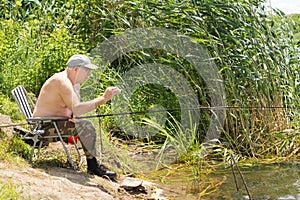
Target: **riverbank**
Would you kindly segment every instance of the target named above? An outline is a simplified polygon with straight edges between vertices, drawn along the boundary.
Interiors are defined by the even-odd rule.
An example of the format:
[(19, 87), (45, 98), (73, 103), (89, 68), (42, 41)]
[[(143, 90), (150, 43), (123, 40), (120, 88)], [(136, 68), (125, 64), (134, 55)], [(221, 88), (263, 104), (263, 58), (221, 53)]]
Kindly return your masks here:
[(162, 200), (167, 198), (163, 196), (163, 192), (156, 184), (146, 181), (142, 181), (143, 190), (129, 190), (123, 187), (123, 181), (128, 177), (120, 176), (117, 181), (113, 181), (88, 174), (84, 172), (79, 172), (69, 169), (56, 167), (52, 167), (47, 169), (33, 168), (29, 165), (25, 163), (21, 165), (14, 165), (4, 161), (0, 161), (0, 174), (1, 192), (0, 197), (7, 199), (5, 195), (6, 194), (12, 195), (13, 192), (15, 199), (28, 199), (33, 200), (37, 199), (50, 200), (88, 200), (97, 200), (101, 199), (105, 200), (120, 199), (128, 200), (141, 199)]

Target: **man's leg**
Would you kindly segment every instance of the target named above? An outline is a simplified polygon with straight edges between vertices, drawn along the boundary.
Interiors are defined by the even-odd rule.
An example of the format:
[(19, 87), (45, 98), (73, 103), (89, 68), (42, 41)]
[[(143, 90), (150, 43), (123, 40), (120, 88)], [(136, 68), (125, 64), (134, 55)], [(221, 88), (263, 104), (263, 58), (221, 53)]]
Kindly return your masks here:
[[(118, 175), (114, 172), (110, 171), (105, 167), (103, 165), (99, 165), (96, 159), (96, 131), (93, 125), (90, 121), (86, 120), (78, 120), (78, 122), (74, 123), (70, 121), (62, 121), (57, 123), (58, 127), (61, 132), (62, 135), (69, 134), (69, 135), (73, 133), (74, 135), (78, 135), (78, 136), (87, 159), (87, 163), (88, 167), (87, 171), (92, 174), (94, 174), (100, 176), (106, 176), (110, 178), (114, 178)], [(44, 125), (45, 135), (56, 135), (55, 130), (55, 129), (52, 124), (53, 123), (45, 123)], [(48, 141), (50, 142), (54, 142), (58, 140), (57, 139), (52, 138)]]
[(88, 120), (80, 120), (75, 123), (75, 125), (77, 134), (81, 143), (87, 159), (87, 163), (88, 167), (87, 169), (88, 173), (93, 174), (100, 176), (106, 176), (110, 178), (114, 178), (118, 175), (116, 173), (109, 170), (104, 166), (103, 165), (99, 165), (96, 159), (96, 131), (92, 123)]

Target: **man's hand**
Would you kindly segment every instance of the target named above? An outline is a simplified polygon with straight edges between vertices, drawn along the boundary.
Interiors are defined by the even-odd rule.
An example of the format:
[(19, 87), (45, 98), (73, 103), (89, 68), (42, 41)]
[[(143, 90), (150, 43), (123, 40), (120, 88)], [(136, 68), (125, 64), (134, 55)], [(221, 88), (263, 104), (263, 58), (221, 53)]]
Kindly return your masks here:
[(108, 87), (105, 91), (103, 95), (102, 95), (105, 101), (108, 101), (114, 97), (112, 96), (114, 96), (122, 91), (120, 90), (122, 89), (120, 89), (116, 87)]

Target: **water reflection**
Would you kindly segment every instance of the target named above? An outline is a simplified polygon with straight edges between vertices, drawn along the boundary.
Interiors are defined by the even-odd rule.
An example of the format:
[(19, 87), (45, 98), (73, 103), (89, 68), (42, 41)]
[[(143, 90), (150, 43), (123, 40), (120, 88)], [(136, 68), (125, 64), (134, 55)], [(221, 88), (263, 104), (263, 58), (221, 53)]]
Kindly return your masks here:
[[(190, 168), (181, 168), (174, 170), (174, 168), (171, 170), (163, 170), (151, 176), (153, 181), (160, 184), (164, 190), (166, 195), (172, 199), (181, 200), (189, 199), (190, 200), (210, 200), (214, 199), (219, 200), (244, 200), (249, 199), (247, 192), (241, 178), (235, 169), (236, 175), (237, 185), (230, 167), (225, 169), (226, 168), (219, 169), (213, 173), (212, 172), (206, 180), (205, 178), (195, 181), (194, 179), (193, 170)], [(248, 167), (240, 168), (251, 196), (253, 200), (300, 200), (300, 163), (296, 164), (274, 164)], [(204, 193), (200, 194), (206, 187), (210, 189), (206, 190), (212, 193), (203, 196)], [(216, 186), (221, 182), (221, 186)], [(239, 191), (236, 190), (238, 185)]]
[[(300, 166), (296, 164), (288, 164), (282, 165), (268, 165), (251, 167), (245, 168), (241, 168), (242, 173), (246, 181), (247, 186), (252, 197), (252, 199), (259, 200), (279, 199), (282, 200), (300, 200)], [(241, 179), (237, 174), (237, 176), (239, 191), (237, 191), (236, 184), (232, 174), (231, 170), (220, 170), (213, 174), (214, 177), (222, 176), (226, 176), (227, 179), (217, 192), (211, 195), (209, 199), (249, 199), (244, 185)]]

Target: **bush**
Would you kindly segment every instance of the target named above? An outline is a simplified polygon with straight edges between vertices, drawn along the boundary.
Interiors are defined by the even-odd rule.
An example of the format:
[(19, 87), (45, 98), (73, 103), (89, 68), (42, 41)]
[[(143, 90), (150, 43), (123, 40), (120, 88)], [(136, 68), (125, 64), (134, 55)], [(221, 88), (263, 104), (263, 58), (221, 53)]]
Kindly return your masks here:
[(19, 156), (24, 158), (25, 159), (30, 159), (31, 147), (23, 141), (19, 135), (15, 133), (12, 138), (8, 138), (5, 134), (1, 134), (0, 137), (0, 159), (6, 160), (10, 162), (11, 161), (15, 161), (14, 157)]
[[(10, 96), (10, 93), (13, 88), (20, 84), (35, 94), (38, 94), (39, 90), (46, 79), (55, 73), (64, 69), (65, 69), (67, 60), (73, 53), (82, 53), (84, 48), (77, 37), (70, 34), (67, 28), (62, 25), (54, 29), (50, 32), (43, 29), (41, 22), (37, 20), (21, 23), (10, 20), (0, 21), (0, 53), (2, 57), (0, 62), (1, 66), (1, 73), (0, 77), (1, 91), (4, 95)], [(75, 43), (74, 40), (78, 40)]]
[(22, 140), (19, 135), (14, 135), (14, 136), (9, 142), (7, 148), (7, 153), (12, 154), (23, 157), (25, 159), (30, 159), (31, 147)]
[(15, 102), (12, 102), (10, 98), (6, 95), (4, 95), (0, 94), (0, 103), (1, 101), (0, 108), (0, 113), (3, 114), (10, 116), (11, 119), (14, 120), (20, 120), (24, 119), (24, 118), (19, 108)]

